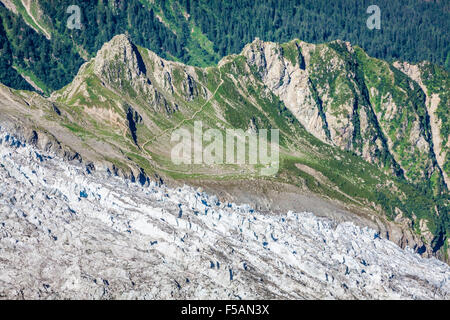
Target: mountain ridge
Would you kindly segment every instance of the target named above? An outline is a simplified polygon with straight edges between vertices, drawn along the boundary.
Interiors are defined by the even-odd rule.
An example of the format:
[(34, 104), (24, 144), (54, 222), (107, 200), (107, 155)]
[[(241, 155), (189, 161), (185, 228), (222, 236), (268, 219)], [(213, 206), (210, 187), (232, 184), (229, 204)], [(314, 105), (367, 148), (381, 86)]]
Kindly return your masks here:
[[(63, 151), (69, 159), (82, 159), (89, 168), (102, 167), (135, 181), (148, 181), (149, 175), (188, 182), (220, 172), (214, 179), (260, 180), (251, 166), (186, 167), (174, 168), (170, 162), (167, 147), (170, 142), (159, 134), (172, 130), (181, 124), (191, 127), (194, 119), (203, 121), (205, 127), (218, 128), (234, 127), (246, 130), (251, 126), (257, 128), (279, 128), (281, 132), (282, 168), (272, 183), (284, 182), (327, 199), (335, 199), (354, 211), (370, 210), (372, 215), (400, 221), (415, 234), (396, 241), (404, 246), (409, 241), (428, 255), (435, 255), (448, 260), (447, 187), (438, 162), (425, 150), (432, 150), (432, 132), (421, 121), (426, 118), (425, 96), (406, 74), (396, 74), (394, 68), (378, 60), (373, 61), (357, 49), (339, 41), (331, 44), (313, 45), (296, 40), (280, 45), (255, 41), (245, 47), (242, 54), (225, 57), (218, 66), (203, 69), (165, 60), (148, 50), (133, 44), (127, 36), (119, 35), (103, 46), (97, 56), (84, 64), (71, 84), (53, 93), (49, 100), (32, 93), (2, 89), (2, 93), (20, 105), (16, 107), (3, 103), (3, 120), (9, 117), (33, 132), (28, 138), (49, 134), (73, 151)], [(364, 73), (356, 74), (365, 68), (376, 70), (380, 79), (388, 79), (384, 95), (391, 93), (393, 104), (378, 103), (379, 96), (359, 81), (377, 83)], [(420, 129), (408, 128), (402, 120), (397, 128), (377, 118), (373, 107), (378, 104), (380, 114), (403, 108), (402, 116), (411, 120), (408, 124), (417, 124)], [(400, 141), (410, 149), (395, 149), (387, 143), (374, 147), (371, 138), (385, 136), (386, 132)], [(390, 177), (398, 160), (405, 168), (406, 177)], [(411, 131), (424, 141), (424, 151), (409, 141)], [(432, 197), (413, 186), (425, 179), (424, 185), (432, 186)], [(366, 117), (353, 117), (357, 98), (364, 103), (355, 110), (365, 110)], [(425, 159), (425, 168), (418, 162), (408, 163), (416, 154)], [(39, 110), (43, 117), (30, 116), (28, 108)], [(446, 108), (445, 94), (436, 108)], [(295, 100), (299, 88), (303, 90), (303, 100)], [(347, 90), (351, 95), (349, 104), (343, 93)], [(409, 99), (409, 93), (417, 94), (417, 101)], [(366, 165), (361, 159), (365, 157), (373, 165)], [(328, 75), (335, 73), (337, 77), (329, 80)], [(397, 79), (387, 78), (385, 71)], [(375, 149), (363, 150), (368, 146)]]
[[(331, 4), (326, 1), (271, 0), (267, 2), (243, 1), (228, 5), (219, 0), (209, 1), (196, 1), (195, 5), (189, 0), (131, 0), (127, 1), (115, 0), (88, 1), (52, 0), (42, 1), (2, 0), (0, 4), (0, 42), (4, 59), (0, 60), (0, 81), (18, 89), (29, 89), (28, 79), (47, 95), (70, 82), (82, 63), (94, 56), (101, 46), (115, 35), (129, 33), (136, 44), (147, 48), (168, 59), (202, 67), (215, 65), (223, 57), (241, 51), (244, 46), (256, 37), (281, 43), (297, 38), (316, 44), (341, 39), (357, 44), (372, 56), (390, 61), (402, 60), (415, 62), (428, 60), (449, 70), (450, 57), (448, 47), (448, 7), (445, 3), (416, 0), (409, 0), (402, 4), (386, 0), (377, 3), (382, 13), (383, 30), (371, 30), (366, 27), (367, 7), (372, 4), (367, 0), (361, 2), (341, 1)], [(70, 29), (65, 25), (70, 15), (66, 9), (72, 5), (78, 5), (81, 13), (81, 29)], [(17, 74), (6, 69), (12, 65), (18, 69)], [(32, 53), (26, 49), (32, 46), (36, 47)], [(393, 16), (387, 12), (397, 12)]]

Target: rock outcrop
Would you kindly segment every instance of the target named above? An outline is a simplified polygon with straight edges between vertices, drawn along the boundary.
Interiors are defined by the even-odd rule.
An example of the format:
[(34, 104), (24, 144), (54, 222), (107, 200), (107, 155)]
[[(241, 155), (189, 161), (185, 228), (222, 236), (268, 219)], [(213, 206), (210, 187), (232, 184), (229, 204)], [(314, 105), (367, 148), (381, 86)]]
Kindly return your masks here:
[[(370, 58), (359, 48), (353, 48), (349, 43), (338, 41), (328, 44), (314, 45), (295, 40), (282, 45), (257, 39), (252, 43), (246, 46), (242, 52), (250, 66), (254, 67), (265, 85), (278, 96), (306, 129), (315, 136), (325, 142), (356, 153), (369, 162), (390, 168), (397, 176), (404, 177), (415, 183), (421, 183), (425, 180), (430, 180), (433, 175), (448, 183), (448, 175), (443, 171), (447, 152), (443, 149), (440, 131), (442, 125), (435, 114), (437, 108), (444, 109), (450, 106), (439, 104), (440, 99), (438, 94), (428, 95), (427, 90), (420, 79), (419, 67), (395, 64), (391, 66), (384, 62)], [(449, 192), (444, 182), (438, 185), (439, 192)], [(398, 72), (395, 68), (401, 69), (404, 74)], [(415, 159), (421, 159), (419, 164)]]

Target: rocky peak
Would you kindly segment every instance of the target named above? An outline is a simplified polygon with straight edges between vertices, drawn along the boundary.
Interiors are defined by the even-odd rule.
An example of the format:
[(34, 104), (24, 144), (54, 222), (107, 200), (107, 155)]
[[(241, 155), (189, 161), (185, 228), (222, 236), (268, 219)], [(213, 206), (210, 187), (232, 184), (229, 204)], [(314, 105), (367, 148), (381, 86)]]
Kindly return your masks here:
[[(321, 116), (315, 97), (315, 93), (309, 80), (309, 71), (304, 68), (301, 63), (297, 63), (298, 58), (303, 57), (302, 42), (295, 40), (287, 44), (284, 48), (278, 44), (270, 42), (264, 42), (257, 38), (253, 42), (247, 45), (243, 50), (241, 54), (246, 58), (249, 65), (256, 67), (263, 82), (271, 90), (284, 102), (286, 106), (296, 117), (299, 122), (312, 134), (323, 141), (328, 141), (326, 133), (324, 130), (325, 125), (324, 120)], [(294, 53), (294, 59), (287, 59), (287, 50)], [(307, 52), (309, 62), (309, 49)], [(311, 50), (315, 47), (311, 44)]]
[(147, 70), (145, 64), (139, 51), (135, 45), (130, 40), (128, 36), (124, 35), (117, 35), (110, 41), (104, 44), (94, 60), (94, 64), (93, 68), (94, 72), (99, 78), (107, 80), (109, 83), (122, 85), (124, 80), (135, 84), (138, 83), (144, 83), (148, 81), (146, 76)]
[(248, 64), (256, 66), (262, 77), (264, 79), (267, 77), (268, 73), (272, 68), (272, 64), (276, 64), (278, 71), (284, 67), (280, 66), (281, 58), (280, 52), (278, 44), (270, 42), (264, 42), (257, 37), (253, 42), (247, 45), (243, 50), (242, 55), (246, 57)]

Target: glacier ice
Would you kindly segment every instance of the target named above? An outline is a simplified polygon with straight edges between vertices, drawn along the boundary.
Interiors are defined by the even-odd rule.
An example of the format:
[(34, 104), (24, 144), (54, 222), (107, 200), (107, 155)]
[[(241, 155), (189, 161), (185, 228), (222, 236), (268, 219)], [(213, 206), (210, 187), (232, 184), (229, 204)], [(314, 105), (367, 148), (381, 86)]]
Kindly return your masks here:
[(424, 259), (409, 249), (404, 250), (378, 235), (374, 230), (358, 227), (349, 222), (339, 224), (311, 213), (262, 214), (245, 205), (223, 202), (219, 199), (189, 187), (169, 188), (154, 182), (145, 187), (99, 170), (88, 173), (81, 164), (67, 162), (37, 150), (16, 139), (10, 134), (0, 130), (0, 298), (68, 299), (239, 299), (448, 299), (450, 291), (450, 267), (437, 259)]

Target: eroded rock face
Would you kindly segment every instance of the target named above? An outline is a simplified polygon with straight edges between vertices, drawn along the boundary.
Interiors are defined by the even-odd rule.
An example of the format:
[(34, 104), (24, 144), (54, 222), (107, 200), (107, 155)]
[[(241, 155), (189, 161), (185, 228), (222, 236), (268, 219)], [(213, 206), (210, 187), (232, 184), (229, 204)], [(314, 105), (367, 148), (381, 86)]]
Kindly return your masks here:
[(410, 250), (403, 250), (371, 229), (357, 227), (351, 223), (337, 224), (330, 220), (317, 217), (310, 213), (260, 214), (249, 207), (220, 202), (217, 198), (188, 187), (173, 189), (154, 183), (145, 188), (99, 171), (88, 174), (83, 166), (68, 163), (57, 157), (43, 153), (2, 130), (0, 134), (0, 257), (0, 296), (4, 298), (47, 299), (85, 298), (92, 299), (190, 299), (201, 298), (218, 299), (257, 298), (276, 299), (347, 298), (448, 299), (450, 295), (450, 267), (435, 259), (424, 259)]
[[(355, 74), (348, 70), (346, 65), (347, 61), (336, 54), (331, 48), (321, 45), (312, 45), (296, 40), (289, 43), (285, 48), (278, 44), (256, 40), (245, 48), (242, 54), (247, 57), (248, 64), (256, 66), (260, 73), (262, 80), (285, 104), (307, 130), (322, 141), (333, 144), (347, 150), (353, 150), (359, 152), (367, 160), (375, 161), (375, 150), (354, 148), (354, 142), (355, 132), (373, 132), (373, 123), (367, 120), (367, 109), (359, 107), (358, 95), (362, 95), (355, 81)], [(340, 82), (333, 89), (329, 83), (322, 80), (333, 73), (338, 78), (344, 78), (350, 83)], [(294, 56), (290, 58), (286, 55), (288, 50), (293, 51)], [(349, 44), (345, 44), (350, 53), (353, 50)], [(359, 126), (355, 127), (355, 119), (358, 119)], [(364, 145), (361, 140), (357, 142)], [(376, 148), (378, 144), (372, 144)]]
[(299, 66), (284, 58), (282, 54), (282, 47), (278, 44), (259, 40), (255, 40), (254, 42), (246, 46), (242, 53), (247, 59), (248, 64), (256, 67), (264, 83), (284, 102), (286, 106), (296, 117), (305, 128), (311, 133), (323, 141), (329, 141), (324, 128), (324, 120), (320, 115), (320, 111), (316, 103), (307, 70), (302, 70)]
[(98, 77), (106, 79), (110, 84), (116, 84), (121, 88), (127, 80), (133, 87), (140, 87), (145, 88), (145, 85), (150, 83), (146, 77), (147, 70), (144, 62), (136, 46), (130, 42), (127, 36), (124, 35), (114, 36), (112, 40), (104, 44), (94, 60), (93, 70)]
[[(355, 99), (352, 95), (348, 94), (348, 99), (338, 106), (340, 110), (336, 109), (329, 84), (318, 85), (314, 79), (319, 72), (317, 63), (311, 60), (311, 56), (315, 55), (322, 60), (328, 59), (323, 67), (330, 73), (338, 70), (346, 72), (345, 61), (336, 55), (332, 56), (331, 49), (325, 46), (318, 46), (309, 44), (296, 40), (289, 43), (286, 48), (279, 44), (257, 40), (245, 47), (242, 54), (247, 57), (248, 64), (256, 66), (261, 76), (262, 81), (280, 98), (308, 131), (323, 141), (337, 145), (345, 149), (351, 149), (352, 138), (355, 129), (351, 120)], [(294, 56), (289, 58), (287, 54), (287, 50), (293, 51)], [(344, 90), (348, 88), (337, 88), (337, 90)], [(352, 75), (342, 74), (346, 77)]]
[[(283, 101), (286, 106), (309, 132), (321, 140), (346, 150), (351, 150), (363, 157), (366, 161), (390, 168), (395, 175), (402, 176), (411, 181), (417, 183), (430, 179), (433, 174), (437, 176), (443, 175), (448, 185), (448, 175), (443, 171), (447, 152), (443, 149), (440, 131), (443, 126), (435, 114), (439, 104), (439, 95), (426, 95), (427, 90), (420, 78), (420, 67), (397, 63), (392, 66), (384, 62), (369, 57), (360, 49), (355, 49), (348, 42), (338, 41), (327, 44), (314, 45), (295, 40), (282, 45), (257, 39), (243, 49), (242, 55), (246, 57), (247, 63), (257, 71), (263, 83)], [(421, 159), (420, 164), (412, 159)], [(396, 68), (405, 73), (399, 73)]]
[[(430, 118), (431, 129), (433, 145), (433, 150), (440, 168), (444, 168), (448, 149), (450, 148), (450, 143), (448, 140), (446, 145), (444, 145), (441, 132), (444, 125), (437, 115), (437, 110), (441, 101), (440, 95), (429, 91), (423, 81), (421, 69), (424, 65), (424, 63), (417, 65), (410, 64), (406, 62), (394, 62), (394, 66), (406, 74), (412, 79), (418, 83), (426, 95), (426, 104), (427, 112)], [(450, 181), (447, 172), (442, 169), (442, 173), (447, 186), (450, 186)]]

